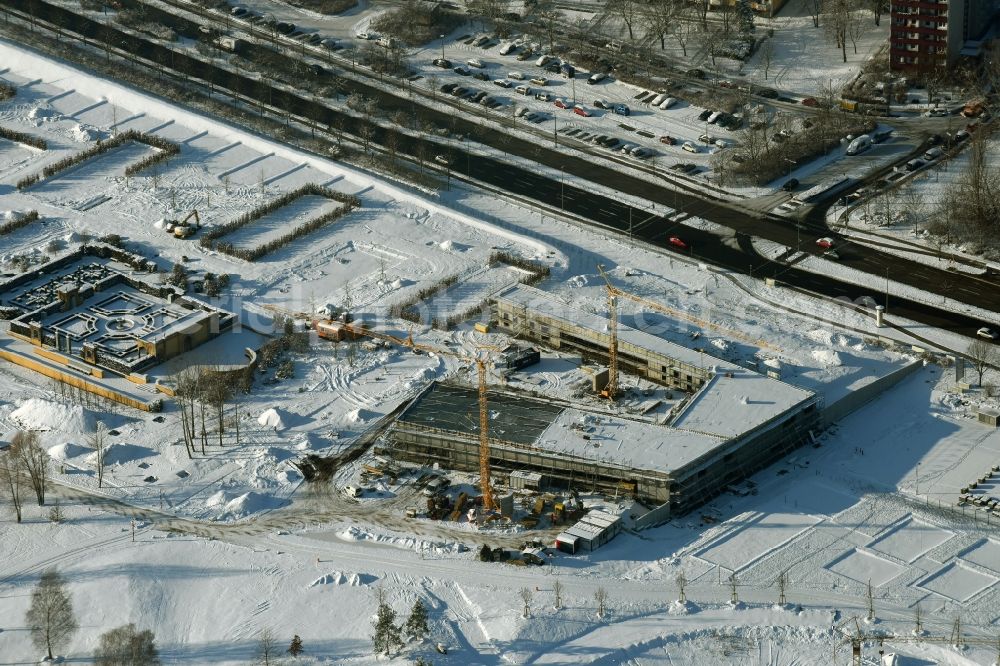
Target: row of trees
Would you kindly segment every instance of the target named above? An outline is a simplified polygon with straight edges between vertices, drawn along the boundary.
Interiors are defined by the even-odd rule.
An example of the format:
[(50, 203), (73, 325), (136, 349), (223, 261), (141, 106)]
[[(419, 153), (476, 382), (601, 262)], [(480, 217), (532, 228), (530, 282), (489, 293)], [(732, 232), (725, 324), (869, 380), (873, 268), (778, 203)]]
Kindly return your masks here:
[(0, 138), (19, 143), (42, 150), (47, 150), (47, 142), (43, 139), (34, 135), (14, 130), (4, 127), (0, 127)]
[(0, 452), (0, 488), (10, 500), (18, 523), (22, 522), (22, 509), (26, 495), (33, 491), (39, 507), (45, 504), (46, 483), (49, 471), (49, 456), (47, 451), (42, 448), (37, 431), (18, 431), (12, 437), (9, 448), (6, 453)]
[(13, 218), (1, 224), (0, 225), (0, 235), (5, 235), (11, 233), (16, 230), (24, 227), (39, 219), (40, 216), (37, 210), (32, 210), (25, 213), (18, 213), (14, 214)]

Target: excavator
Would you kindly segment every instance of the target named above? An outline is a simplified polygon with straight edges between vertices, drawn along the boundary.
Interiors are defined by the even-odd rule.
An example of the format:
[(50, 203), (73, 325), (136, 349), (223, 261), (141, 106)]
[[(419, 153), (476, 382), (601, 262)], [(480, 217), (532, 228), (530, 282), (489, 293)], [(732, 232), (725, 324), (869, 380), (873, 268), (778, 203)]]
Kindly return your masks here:
[[(200, 218), (197, 209), (190, 212), (182, 221), (171, 220), (167, 220), (164, 229), (176, 238), (183, 239), (190, 238), (195, 232), (201, 228)], [(193, 218), (193, 222), (189, 221)]]

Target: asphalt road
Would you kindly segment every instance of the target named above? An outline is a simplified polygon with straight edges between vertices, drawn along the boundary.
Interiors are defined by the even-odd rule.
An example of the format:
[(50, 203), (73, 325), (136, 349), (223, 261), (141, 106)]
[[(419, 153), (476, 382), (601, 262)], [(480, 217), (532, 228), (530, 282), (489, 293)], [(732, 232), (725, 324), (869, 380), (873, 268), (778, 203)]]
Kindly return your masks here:
[[(627, 233), (632, 222), (635, 237), (734, 271), (771, 278), (827, 296), (847, 298), (854, 302), (883, 302), (884, 275), (929, 292), (1000, 312), (1000, 285), (994, 276), (971, 279), (861, 245), (846, 246), (841, 262), (873, 275), (872, 286), (855, 286), (830, 277), (770, 262), (755, 252), (748, 240), (749, 235), (795, 247), (802, 235), (793, 222), (740, 209), (736, 205), (657, 185), (608, 165), (584, 159), (571, 159), (544, 146), (517, 140), (501, 142), (502, 133), (479, 125), (466, 117), (426, 107), (401, 93), (399, 97), (343, 77), (340, 84), (378, 101), (379, 109), (388, 114), (397, 109), (415, 114), (468, 137), (468, 149), (443, 146), (432, 139), (394, 132), (400, 153), (428, 159), (437, 154), (448, 154), (453, 168), (464, 175), (564, 210), (600, 225)], [(365, 121), (305, 96), (241, 74), (229, 72), (182, 52), (118, 31), (113, 24), (105, 25), (43, 0), (0, 0), (3, 4), (63, 26), (92, 39), (108, 40), (147, 60), (210, 81), (217, 86), (295, 114), (328, 128), (340, 125), (348, 134), (360, 135)], [(663, 217), (655, 217), (578, 184), (580, 180), (596, 183), (732, 229), (739, 242), (690, 227), (682, 227)], [(970, 336), (983, 324), (979, 320), (891, 295), (889, 313)], [(576, 184), (478, 153), (476, 142), (512, 153), (576, 177)], [(372, 126), (372, 142), (383, 144), (391, 130)], [(682, 236), (689, 247), (683, 251), (665, 242), (672, 235)], [(808, 236), (802, 244), (803, 251), (820, 251)], [(815, 219), (806, 228), (821, 229)]]

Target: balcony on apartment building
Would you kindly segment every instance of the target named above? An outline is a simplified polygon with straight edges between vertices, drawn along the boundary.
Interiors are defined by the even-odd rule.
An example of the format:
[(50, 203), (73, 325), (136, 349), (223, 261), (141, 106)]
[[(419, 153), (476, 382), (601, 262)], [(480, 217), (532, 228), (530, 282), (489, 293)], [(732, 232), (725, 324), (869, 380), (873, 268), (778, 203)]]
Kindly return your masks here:
[(933, 16), (946, 13), (948, 5), (947, 0), (933, 1), (935, 0), (894, 0), (890, 6), (890, 15), (893, 16), (907, 14), (926, 15)]

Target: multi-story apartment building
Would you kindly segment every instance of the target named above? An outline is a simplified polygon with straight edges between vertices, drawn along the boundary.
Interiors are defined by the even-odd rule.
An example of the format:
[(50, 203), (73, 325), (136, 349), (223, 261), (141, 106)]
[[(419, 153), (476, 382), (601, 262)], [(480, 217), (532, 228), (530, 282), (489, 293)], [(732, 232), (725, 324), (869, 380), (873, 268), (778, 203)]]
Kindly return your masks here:
[(890, 11), (890, 65), (892, 69), (906, 71), (925, 71), (941, 67), (949, 67), (955, 64), (966, 41), (975, 39), (986, 31), (995, 10), (995, 0), (891, 0)]

